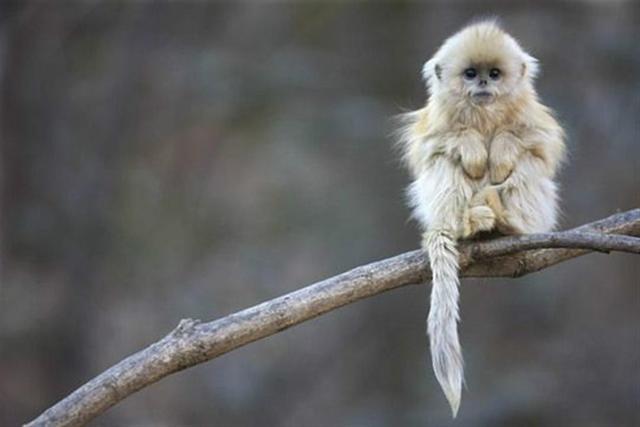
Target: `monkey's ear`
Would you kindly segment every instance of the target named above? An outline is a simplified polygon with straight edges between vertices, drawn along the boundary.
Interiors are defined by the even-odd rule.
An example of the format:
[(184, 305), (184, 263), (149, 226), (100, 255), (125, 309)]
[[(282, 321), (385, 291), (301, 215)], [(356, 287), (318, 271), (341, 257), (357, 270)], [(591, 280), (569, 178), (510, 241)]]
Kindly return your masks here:
[(441, 80), (441, 76), (442, 70), (440, 65), (439, 64), (435, 64), (434, 67), (434, 72), (438, 80)]
[(442, 74), (442, 67), (433, 60), (435, 59), (431, 59), (424, 64), (422, 71), (422, 75), (425, 82), (429, 83), (434, 75), (438, 79), (436, 80), (441, 80)]

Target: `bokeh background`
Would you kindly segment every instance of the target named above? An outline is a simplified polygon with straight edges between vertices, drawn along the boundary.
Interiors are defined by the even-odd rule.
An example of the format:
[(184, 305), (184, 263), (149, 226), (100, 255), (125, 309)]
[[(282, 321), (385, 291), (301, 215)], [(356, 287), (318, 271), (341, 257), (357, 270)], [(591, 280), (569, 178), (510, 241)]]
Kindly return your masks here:
[[(570, 161), (561, 174), (565, 228), (640, 206), (640, 9), (638, 1), (607, 1), (268, 2), (60, 2), (42, 1), (3, 1), (0, 5), (1, 150), (0, 425), (17, 425), (28, 420), (107, 367), (165, 335), (185, 316), (211, 320), (370, 261), (417, 248), (418, 234), (402, 198), (408, 179), (393, 149), (394, 114), (422, 106), (426, 97), (418, 71), (442, 40), (474, 17), (494, 15), (543, 63), (538, 87), (543, 100), (557, 111), (569, 134)], [(411, 286), (354, 304), (166, 379), (120, 403), (93, 424), (108, 426), (595, 426), (640, 426), (640, 260), (632, 255), (590, 255), (521, 279), (470, 280), (463, 282), (461, 334), (466, 356), (468, 385), (458, 420), (451, 422), (447, 404), (431, 372), (424, 329), (428, 287)]]

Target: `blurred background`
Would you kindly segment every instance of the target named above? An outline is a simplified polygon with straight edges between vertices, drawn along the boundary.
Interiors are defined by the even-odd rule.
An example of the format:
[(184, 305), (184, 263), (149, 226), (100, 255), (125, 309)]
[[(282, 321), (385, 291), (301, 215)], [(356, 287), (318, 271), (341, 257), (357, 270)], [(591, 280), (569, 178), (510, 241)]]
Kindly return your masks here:
[[(416, 248), (420, 238), (402, 198), (408, 179), (392, 147), (393, 115), (422, 106), (426, 102), (420, 67), (445, 38), (476, 16), (499, 15), (504, 24), (543, 65), (538, 87), (543, 100), (557, 111), (568, 132), (571, 157), (561, 176), (565, 228), (640, 206), (640, 6), (636, 1), (583, 1), (291, 2), (77, 2), (3, 1), (0, 6), (1, 141), (0, 425), (17, 425), (31, 419), (101, 371), (168, 333), (183, 316), (211, 320), (360, 265)], [(466, 355), (468, 388), (455, 423), (431, 371), (425, 334), (428, 287), (410, 286), (341, 309), (168, 378), (125, 400), (92, 424), (108, 426), (609, 426), (640, 426), (640, 261), (632, 255), (589, 255), (521, 279), (468, 280), (463, 283), (461, 335)]]

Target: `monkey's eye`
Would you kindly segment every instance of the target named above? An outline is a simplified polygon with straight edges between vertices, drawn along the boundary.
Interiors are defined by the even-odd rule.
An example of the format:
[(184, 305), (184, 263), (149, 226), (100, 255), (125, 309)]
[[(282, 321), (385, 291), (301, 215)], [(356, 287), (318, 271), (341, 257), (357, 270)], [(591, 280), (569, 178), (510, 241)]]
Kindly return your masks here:
[(465, 69), (463, 73), (465, 77), (466, 78), (470, 80), (475, 78), (477, 75), (477, 71), (476, 69), (471, 67), (472, 68), (469, 68)]
[(500, 77), (501, 73), (501, 71), (497, 68), (492, 68), (489, 73), (489, 77), (494, 80), (496, 80)]

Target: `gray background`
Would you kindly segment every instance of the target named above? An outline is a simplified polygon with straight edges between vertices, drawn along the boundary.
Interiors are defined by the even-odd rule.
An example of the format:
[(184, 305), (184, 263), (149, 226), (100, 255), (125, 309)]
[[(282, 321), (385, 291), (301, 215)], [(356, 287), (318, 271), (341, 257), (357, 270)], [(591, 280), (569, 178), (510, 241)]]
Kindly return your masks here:
[[(1, 150), (0, 425), (15, 425), (26, 421), (101, 371), (169, 332), (183, 316), (211, 320), (364, 263), (416, 248), (419, 238), (402, 197), (408, 179), (392, 148), (393, 114), (420, 107), (426, 98), (418, 70), (446, 37), (476, 16), (495, 14), (543, 65), (538, 87), (543, 100), (557, 111), (569, 134), (570, 161), (561, 174), (565, 228), (639, 206), (640, 8), (632, 1), (466, 1), (432, 2), (196, 3), (5, 1), (0, 6)], [(107, 426), (393, 426), (640, 426), (640, 270), (637, 256), (591, 255), (522, 279), (468, 280), (463, 283), (461, 335), (466, 355), (468, 388), (455, 424), (430, 368), (424, 331), (428, 287), (412, 286), (360, 302), (171, 377), (127, 399), (94, 423)]]

